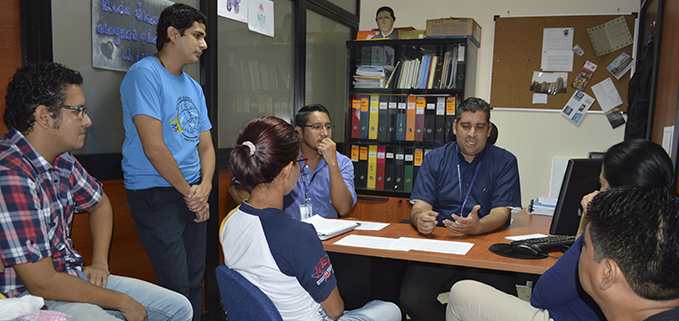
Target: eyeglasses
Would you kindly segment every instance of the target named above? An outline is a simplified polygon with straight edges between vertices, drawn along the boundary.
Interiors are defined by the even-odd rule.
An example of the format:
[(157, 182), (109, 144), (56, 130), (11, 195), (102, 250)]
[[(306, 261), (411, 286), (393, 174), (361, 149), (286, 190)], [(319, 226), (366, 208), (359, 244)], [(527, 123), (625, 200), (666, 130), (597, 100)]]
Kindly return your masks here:
[(326, 125), (320, 124), (312, 124), (310, 125), (303, 125), (303, 127), (307, 127), (311, 128), (315, 131), (319, 131), (324, 128), (329, 131), (335, 128), (335, 126), (331, 124), (324, 124)]
[(86, 115), (87, 111), (87, 107), (83, 106), (81, 107), (77, 106), (73, 106), (63, 105), (58, 104), (56, 105), (52, 105), (55, 107), (64, 108), (62, 109), (77, 110), (80, 114), (80, 116), (83, 117)]
[[(307, 165), (308, 161), (308, 158), (304, 156), (301, 156), (299, 160), (296, 161), (300, 164), (300, 170), (304, 169)], [(303, 166), (302, 164), (303, 161)]]

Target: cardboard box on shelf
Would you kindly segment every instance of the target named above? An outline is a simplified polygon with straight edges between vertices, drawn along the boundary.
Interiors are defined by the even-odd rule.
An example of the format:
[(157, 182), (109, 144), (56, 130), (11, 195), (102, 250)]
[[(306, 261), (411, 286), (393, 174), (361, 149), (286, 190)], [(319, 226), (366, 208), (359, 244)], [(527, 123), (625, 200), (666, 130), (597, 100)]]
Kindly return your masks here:
[(471, 18), (454, 18), (444, 18), (427, 20), (426, 37), (429, 38), (468, 38), (480, 48), (481, 34), (481, 28), (475, 20)]

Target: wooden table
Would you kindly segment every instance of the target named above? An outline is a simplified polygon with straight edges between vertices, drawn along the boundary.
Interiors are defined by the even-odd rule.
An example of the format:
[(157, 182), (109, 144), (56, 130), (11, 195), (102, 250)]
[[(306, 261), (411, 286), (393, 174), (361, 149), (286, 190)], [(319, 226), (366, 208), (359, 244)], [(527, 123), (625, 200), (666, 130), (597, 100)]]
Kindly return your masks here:
[[(557, 258), (549, 257), (544, 259), (530, 260), (508, 258), (492, 253), (487, 249), (494, 243), (510, 243), (504, 236), (510, 236), (540, 233), (548, 235), (552, 217), (540, 215), (531, 215), (521, 212), (515, 218), (510, 226), (489, 234), (479, 235), (463, 235), (455, 234), (443, 227), (436, 227), (434, 232), (429, 235), (422, 235), (410, 224), (393, 223), (379, 231), (354, 231), (323, 241), (325, 250), (331, 252), (414, 261), (418, 261), (461, 266), (536, 274), (542, 274), (556, 262)], [(472, 249), (465, 256), (459, 255), (418, 251), (412, 250), (407, 252), (364, 248), (336, 245), (334, 243), (351, 234), (396, 238), (403, 237), (423, 238), (441, 240), (467, 242), (474, 243)], [(560, 256), (561, 252), (553, 252), (553, 256)]]

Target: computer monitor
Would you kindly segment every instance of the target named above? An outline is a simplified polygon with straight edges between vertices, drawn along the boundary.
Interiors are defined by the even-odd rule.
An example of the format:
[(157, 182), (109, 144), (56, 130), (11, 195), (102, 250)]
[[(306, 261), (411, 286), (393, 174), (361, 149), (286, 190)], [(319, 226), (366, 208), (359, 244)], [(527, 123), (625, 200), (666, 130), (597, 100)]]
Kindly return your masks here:
[(599, 177), (603, 159), (570, 159), (568, 163), (557, 202), (550, 229), (550, 234), (555, 235), (568, 235), (572, 236), (576, 235), (582, 213), (581, 202), (582, 197), (600, 188)]

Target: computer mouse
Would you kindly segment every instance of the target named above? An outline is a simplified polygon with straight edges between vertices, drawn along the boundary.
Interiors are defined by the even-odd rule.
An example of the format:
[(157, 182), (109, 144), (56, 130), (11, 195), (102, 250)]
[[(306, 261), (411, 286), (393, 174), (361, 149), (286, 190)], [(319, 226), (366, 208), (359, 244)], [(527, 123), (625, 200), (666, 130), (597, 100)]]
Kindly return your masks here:
[(513, 252), (517, 254), (541, 257), (545, 255), (538, 247), (527, 244), (517, 244), (512, 246), (512, 248)]

